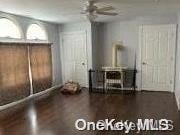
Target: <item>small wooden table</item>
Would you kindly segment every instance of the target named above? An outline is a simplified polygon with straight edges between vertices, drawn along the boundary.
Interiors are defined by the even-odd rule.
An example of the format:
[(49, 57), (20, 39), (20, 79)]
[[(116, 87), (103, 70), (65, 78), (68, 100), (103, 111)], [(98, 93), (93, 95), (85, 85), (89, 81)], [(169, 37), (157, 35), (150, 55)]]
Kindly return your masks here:
[[(129, 68), (125, 67), (102, 67), (103, 71), (105, 71), (105, 75), (104, 78), (105, 82), (104, 80), (105, 86), (106, 91), (107, 89), (108, 84), (120, 84), (122, 90), (124, 87), (123, 83), (124, 85), (124, 79), (123, 81), (124, 75), (124, 71)], [(107, 73), (109, 72), (120, 72), (120, 78), (116, 79), (107, 78)]]

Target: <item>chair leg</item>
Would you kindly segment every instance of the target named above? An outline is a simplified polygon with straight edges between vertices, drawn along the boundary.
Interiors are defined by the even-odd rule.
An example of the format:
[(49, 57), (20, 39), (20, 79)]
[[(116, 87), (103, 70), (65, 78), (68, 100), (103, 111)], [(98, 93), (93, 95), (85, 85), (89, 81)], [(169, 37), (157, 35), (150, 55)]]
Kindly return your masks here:
[(107, 89), (108, 83), (105, 82), (105, 93), (107, 93)]
[(124, 90), (124, 86), (122, 81), (121, 84), (121, 89)]

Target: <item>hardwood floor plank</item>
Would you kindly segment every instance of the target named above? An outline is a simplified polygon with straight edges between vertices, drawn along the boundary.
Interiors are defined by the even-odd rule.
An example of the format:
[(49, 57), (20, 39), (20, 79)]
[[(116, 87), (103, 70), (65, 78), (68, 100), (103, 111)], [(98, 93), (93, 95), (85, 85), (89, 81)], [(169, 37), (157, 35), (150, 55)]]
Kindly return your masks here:
[[(23, 104), (18, 107), (13, 108), (0, 112), (0, 135), (121, 135), (125, 134), (124, 132), (110, 131), (79, 131), (76, 129), (74, 124), (77, 119), (84, 119), (88, 121), (94, 121), (103, 120), (109, 118), (114, 118), (117, 120), (127, 120), (136, 121), (140, 118), (145, 119), (160, 119), (164, 118), (169, 119), (174, 121), (175, 130), (168, 132), (142, 132), (137, 135), (180, 135), (180, 129), (179, 127), (180, 123), (180, 112), (178, 112), (176, 105), (175, 98), (173, 93), (163, 92), (143, 92), (129, 93), (111, 94), (89, 93), (87, 89), (85, 89), (78, 95), (62, 95), (59, 90), (55, 91), (48, 95), (43, 98), (36, 99)], [(133, 135), (137, 133), (131, 131), (129, 135)]]

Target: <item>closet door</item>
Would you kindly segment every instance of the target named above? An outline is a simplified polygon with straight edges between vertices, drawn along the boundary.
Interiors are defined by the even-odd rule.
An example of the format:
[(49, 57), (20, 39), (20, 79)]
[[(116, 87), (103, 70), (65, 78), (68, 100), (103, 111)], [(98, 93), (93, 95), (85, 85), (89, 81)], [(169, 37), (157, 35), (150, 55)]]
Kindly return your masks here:
[(36, 44), (38, 45), (33, 45), (29, 46), (30, 63), (32, 76), (32, 79), (33, 93), (37, 93), (41, 91), (45, 90), (51, 87), (52, 85), (52, 62), (51, 49), (51, 45), (43, 44)]
[(173, 91), (174, 87), (174, 72), (175, 58), (176, 38), (176, 25), (170, 24), (168, 25), (151, 25), (143, 26), (142, 39), (142, 45), (141, 50), (142, 48), (142, 89), (144, 90), (159, 91)]
[(87, 49), (87, 45), (86, 32), (82, 32), (70, 32), (62, 33), (62, 52), (63, 70), (63, 83), (70, 81), (78, 82), (82, 87), (87, 87), (88, 85), (88, 68)]
[(21, 99), (30, 95), (30, 85), (29, 74), (28, 55), (28, 51), (27, 46), (13, 43), (0, 43), (0, 105), (4, 105), (11, 102)]

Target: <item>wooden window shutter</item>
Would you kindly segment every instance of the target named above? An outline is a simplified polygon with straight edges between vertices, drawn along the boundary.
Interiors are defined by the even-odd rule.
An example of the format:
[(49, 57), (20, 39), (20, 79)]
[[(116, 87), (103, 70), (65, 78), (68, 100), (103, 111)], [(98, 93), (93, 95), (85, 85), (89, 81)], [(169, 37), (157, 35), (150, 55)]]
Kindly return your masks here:
[(30, 63), (32, 75), (32, 79), (33, 93), (37, 93), (46, 89), (52, 87), (52, 62), (51, 49), (51, 45), (43, 44), (36, 44), (38, 45), (33, 45), (29, 46)]
[(28, 51), (27, 46), (13, 43), (13, 45), (10, 43), (1, 43), (0, 46), (0, 105), (4, 105), (11, 102), (21, 99), (30, 95), (30, 83), (29, 74), (28, 55)]

